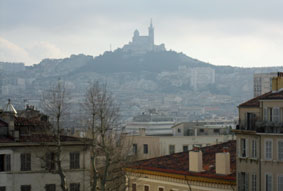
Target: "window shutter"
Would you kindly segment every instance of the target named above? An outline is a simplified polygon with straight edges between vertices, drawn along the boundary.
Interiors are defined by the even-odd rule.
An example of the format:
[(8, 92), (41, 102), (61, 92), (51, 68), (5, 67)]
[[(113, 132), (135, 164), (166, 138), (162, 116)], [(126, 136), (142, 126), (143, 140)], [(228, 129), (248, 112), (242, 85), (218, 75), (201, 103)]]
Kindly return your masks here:
[(279, 122), (280, 111), (278, 107), (274, 107), (273, 109), (272, 107), (272, 121), (275, 122)]
[(278, 189), (279, 191), (283, 190), (283, 176), (278, 176)]
[(5, 157), (5, 171), (10, 171), (11, 169), (11, 155), (10, 154), (6, 154)]
[(245, 173), (245, 191), (248, 191), (249, 189), (249, 174), (247, 173)]
[(70, 153), (70, 167), (71, 169), (74, 168), (74, 154), (72, 153)]
[(268, 111), (267, 108), (264, 108), (263, 111), (263, 119), (264, 121), (268, 121), (268, 113), (267, 115)]
[(249, 139), (245, 139), (246, 141), (245, 140), (246, 144), (246, 157), (249, 157)]
[(27, 154), (27, 169), (30, 170), (31, 170), (31, 154)]
[(241, 187), (242, 183), (242, 179), (241, 174), (242, 173), (238, 172), (238, 190), (240, 191), (242, 186)]
[(279, 141), (278, 144), (278, 160), (282, 161), (283, 159), (283, 141)]

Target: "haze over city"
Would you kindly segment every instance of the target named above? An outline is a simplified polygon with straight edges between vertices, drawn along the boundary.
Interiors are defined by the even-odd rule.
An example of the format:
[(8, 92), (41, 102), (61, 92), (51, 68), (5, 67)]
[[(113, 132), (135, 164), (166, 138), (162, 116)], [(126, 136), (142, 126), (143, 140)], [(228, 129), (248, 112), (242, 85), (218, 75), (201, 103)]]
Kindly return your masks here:
[(11, 62), (23, 62), (27, 65), (38, 64), (43, 58), (62, 58), (81, 53), (89, 55), (96, 56), (110, 49), (114, 50), (130, 42), (134, 29), (139, 29), (141, 35), (147, 34), (147, 28), (152, 17), (155, 30), (155, 40), (157, 44), (165, 43), (167, 49), (182, 52), (191, 57), (216, 65), (227, 65), (247, 67), (280, 66), (283, 61), (282, 53), (283, 47), (283, 14), (281, 10), (283, 2), (274, 0), (268, 1), (258, 0), (246, 1), (242, 0), (236, 1), (219, 0), (211, 1), (200, 0), (154, 1), (145, 0), (141, 1), (132, 1), (128, 0), (118, 1), (97, 1), (87, 0), (83, 1), (67, 0), (60, 1), (12, 0), (6, 1), (0, 0), (0, 61)]

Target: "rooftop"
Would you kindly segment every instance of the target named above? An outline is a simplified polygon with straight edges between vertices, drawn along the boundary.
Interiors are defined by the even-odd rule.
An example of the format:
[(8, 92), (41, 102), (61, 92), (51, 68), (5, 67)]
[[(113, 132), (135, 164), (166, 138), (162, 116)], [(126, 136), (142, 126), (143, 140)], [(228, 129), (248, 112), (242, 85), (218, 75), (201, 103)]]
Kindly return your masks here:
[[(200, 177), (217, 180), (224, 180), (228, 181), (235, 182), (236, 178), (236, 141), (232, 140), (234, 141), (229, 141), (224, 143), (210, 146), (200, 148), (203, 154), (203, 172), (189, 172), (189, 152), (182, 152), (164, 156), (135, 162), (133, 165), (129, 166), (129, 169), (138, 170), (143, 170), (147, 171), (163, 173), (167, 174), (180, 175), (185, 177), (187, 176)], [(230, 160), (231, 174), (227, 175), (220, 175), (216, 174), (215, 169), (215, 154), (223, 152), (223, 148), (227, 148), (227, 152), (229, 152), (231, 157)]]
[(282, 89), (278, 91), (271, 91), (256, 97), (245, 102), (239, 105), (238, 107), (259, 107), (260, 100), (276, 100), (283, 99), (283, 91)]

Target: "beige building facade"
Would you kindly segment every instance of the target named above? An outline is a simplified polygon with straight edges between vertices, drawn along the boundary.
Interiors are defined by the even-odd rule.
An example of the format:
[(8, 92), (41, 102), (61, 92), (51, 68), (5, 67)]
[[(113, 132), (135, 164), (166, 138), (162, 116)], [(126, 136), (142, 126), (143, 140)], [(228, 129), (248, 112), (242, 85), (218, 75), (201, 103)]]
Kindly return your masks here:
[[(263, 190), (270, 191), (283, 191), (283, 109), (283, 93), (282, 89), (279, 89), (274, 86), (271, 92), (264, 94), (239, 105), (239, 125), (235, 131), (237, 139), (237, 183), (239, 191), (259, 191)], [(273, 78), (273, 81), (278, 82), (282, 80), (281, 77)]]

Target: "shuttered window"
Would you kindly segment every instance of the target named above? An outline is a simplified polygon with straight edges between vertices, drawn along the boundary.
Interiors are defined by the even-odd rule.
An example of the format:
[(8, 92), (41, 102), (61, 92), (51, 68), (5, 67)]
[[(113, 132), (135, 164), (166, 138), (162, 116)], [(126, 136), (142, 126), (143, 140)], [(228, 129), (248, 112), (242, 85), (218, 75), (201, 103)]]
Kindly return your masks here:
[(256, 178), (256, 174), (252, 174), (252, 191), (256, 191), (257, 189), (257, 183)]
[(80, 191), (80, 184), (78, 183), (71, 183), (70, 186), (70, 191)]
[(29, 153), (22, 153), (21, 156), (21, 171), (30, 171), (31, 169), (31, 154)]
[(272, 191), (272, 175), (270, 174), (266, 174), (266, 191)]
[(278, 160), (283, 161), (283, 141), (278, 141)]
[(238, 173), (238, 191), (249, 191), (249, 183), (248, 185), (249, 181), (249, 177), (248, 173), (243, 172), (239, 172), (241, 173)]
[(265, 159), (267, 160), (271, 160), (272, 158), (272, 140), (266, 140), (265, 143)]
[(272, 122), (279, 122), (280, 120), (280, 108), (279, 107), (275, 107), (273, 108), (272, 109)]
[(56, 191), (56, 185), (54, 184), (46, 184), (45, 186), (45, 190), (48, 191)]
[(73, 152), (71, 153), (70, 154), (70, 169), (79, 169), (80, 167), (80, 153), (78, 152)]
[(252, 158), (257, 158), (257, 143), (255, 139), (253, 139), (252, 142)]
[(9, 154), (1, 154), (0, 157), (0, 172), (3, 171), (10, 171), (11, 169), (11, 155)]
[(149, 186), (147, 185), (144, 186), (144, 191), (149, 191)]
[(134, 184), (136, 183), (132, 184), (132, 191), (136, 191), (136, 184)]
[(282, 191), (283, 189), (283, 175), (279, 176), (278, 177), (278, 191)]
[(31, 191), (31, 185), (22, 185), (21, 187), (21, 191)]
[(268, 112), (267, 108), (264, 108), (263, 111), (263, 119), (264, 121), (268, 121)]

